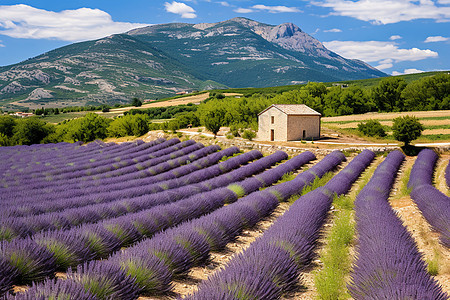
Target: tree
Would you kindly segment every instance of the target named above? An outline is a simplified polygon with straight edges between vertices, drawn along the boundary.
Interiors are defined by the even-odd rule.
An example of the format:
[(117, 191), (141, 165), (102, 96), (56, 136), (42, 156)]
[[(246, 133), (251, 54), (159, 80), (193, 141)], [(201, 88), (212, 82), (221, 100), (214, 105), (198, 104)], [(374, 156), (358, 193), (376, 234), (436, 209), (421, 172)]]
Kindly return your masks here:
[(425, 77), (410, 83), (408, 85), (402, 92), (402, 97), (404, 100), (405, 110), (429, 110), (450, 109), (450, 74), (439, 74), (431, 77)]
[(0, 118), (0, 133), (8, 137), (10, 137), (13, 135), (13, 131), (16, 124), (16, 122), (14, 118), (8, 115), (1, 115)]
[(55, 131), (54, 126), (46, 122), (35, 117), (31, 117), (17, 121), (17, 124), (14, 128), (14, 132), (13, 139), (15, 144), (24, 145), (38, 144), (42, 142), (47, 136)]
[(82, 141), (87, 142), (92, 141), (96, 139), (102, 139), (107, 137), (107, 129), (110, 121), (107, 119), (97, 114), (93, 113), (89, 113), (82, 118), (73, 120), (67, 123), (66, 126), (68, 126), (67, 133), (68, 138), (74, 141)]
[(404, 90), (407, 84), (403, 79), (394, 77), (390, 77), (382, 80), (376, 87), (372, 89), (372, 95), (374, 102), (376, 106), (379, 111), (389, 111), (387, 112), (395, 111), (399, 111), (403, 110), (403, 104), (401, 96), (402, 91)]
[(138, 107), (142, 106), (142, 102), (139, 98), (135, 97), (132, 99), (132, 100), (131, 104), (136, 107)]
[(129, 136), (141, 136), (149, 131), (149, 120), (148, 115), (138, 114), (136, 115), (128, 115), (118, 118), (111, 122), (108, 128), (108, 135), (118, 137)]
[(422, 124), (414, 117), (408, 116), (403, 117), (399, 117), (394, 119), (394, 123), (392, 129), (394, 138), (399, 141), (405, 143), (405, 147), (409, 145), (411, 141), (417, 139), (421, 135), (424, 128)]
[(101, 106), (102, 108), (102, 112), (105, 113), (110, 111), (110, 107), (107, 105), (103, 105)]
[(205, 128), (210, 131), (214, 134), (214, 138), (216, 138), (217, 133), (224, 124), (225, 117), (226, 111), (222, 109), (215, 109), (208, 112), (207, 112), (203, 120)]

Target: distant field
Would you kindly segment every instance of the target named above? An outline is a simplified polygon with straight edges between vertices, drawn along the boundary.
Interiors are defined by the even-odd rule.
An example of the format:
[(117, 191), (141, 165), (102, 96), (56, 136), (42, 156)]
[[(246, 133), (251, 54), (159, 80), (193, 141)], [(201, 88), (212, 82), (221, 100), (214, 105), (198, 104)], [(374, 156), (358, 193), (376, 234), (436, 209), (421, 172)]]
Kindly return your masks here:
[[(111, 118), (121, 115), (125, 112), (134, 109), (143, 109), (155, 107), (163, 107), (174, 106), (192, 103), (199, 103), (205, 100), (209, 97), (209, 93), (204, 93), (196, 95), (181, 97), (174, 99), (169, 99), (165, 101), (157, 101), (149, 103), (144, 104), (139, 107), (129, 106), (131, 107), (117, 108), (113, 108), (108, 112), (104, 113), (100, 111), (95, 111), (93, 112), (106, 117)], [(85, 115), (91, 111), (81, 111), (83, 112), (64, 113), (42, 117), (46, 121), (52, 123), (57, 123), (61, 122), (65, 120), (83, 117)], [(236, 93), (225, 93), (225, 96), (236, 96), (242, 94)]]
[[(450, 110), (445, 110), (443, 111), (424, 111), (408, 112), (386, 113), (370, 113), (358, 115), (351, 115), (335, 117), (326, 117), (322, 118), (322, 123), (325, 127), (339, 131), (342, 130), (348, 133), (356, 133), (357, 126), (361, 122), (366, 121), (371, 119), (375, 120), (379, 120), (382, 125), (386, 127), (387, 134), (391, 133), (391, 127), (395, 118), (408, 115), (411, 116), (415, 116), (424, 125), (425, 129), (423, 132), (422, 137), (417, 140), (421, 142), (438, 140), (440, 141), (450, 141)], [(388, 139), (394, 139), (391, 135), (385, 138)]]
[[(106, 116), (116, 114), (123, 113), (132, 109), (143, 109), (155, 107), (165, 107), (172, 106), (183, 105), (191, 103), (199, 103), (205, 100), (209, 97), (209, 93), (203, 93), (201, 94), (168, 100), (166, 101), (161, 101), (148, 103), (144, 104), (140, 107), (133, 107), (135, 106), (114, 109), (110, 109), (110, 112), (106, 113), (96, 112)], [(235, 93), (225, 93), (225, 96), (235, 96), (241, 94)]]

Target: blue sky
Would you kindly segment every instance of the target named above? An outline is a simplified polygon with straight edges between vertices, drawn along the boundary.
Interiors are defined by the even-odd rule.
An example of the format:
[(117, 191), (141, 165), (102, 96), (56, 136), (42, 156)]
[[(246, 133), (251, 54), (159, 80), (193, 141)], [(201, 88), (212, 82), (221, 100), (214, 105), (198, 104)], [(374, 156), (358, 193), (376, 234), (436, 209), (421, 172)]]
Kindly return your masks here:
[(306, 1), (296, 0), (274, 1), (252, 0), (228, 1), (212, 0), (130, 0), (126, 1), (104, 0), (73, 0), (69, 1), (41, 0), (14, 1), (0, 0), (0, 66), (16, 63), (58, 47), (79, 41), (94, 39), (148, 25), (175, 22), (198, 23), (223, 21), (234, 17), (241, 16), (265, 23), (276, 25), (287, 22), (292, 22), (323, 43), (328, 48), (347, 58), (361, 59), (384, 72), (394, 75), (424, 71), (443, 70), (450, 70), (450, 0), (326, 0)]

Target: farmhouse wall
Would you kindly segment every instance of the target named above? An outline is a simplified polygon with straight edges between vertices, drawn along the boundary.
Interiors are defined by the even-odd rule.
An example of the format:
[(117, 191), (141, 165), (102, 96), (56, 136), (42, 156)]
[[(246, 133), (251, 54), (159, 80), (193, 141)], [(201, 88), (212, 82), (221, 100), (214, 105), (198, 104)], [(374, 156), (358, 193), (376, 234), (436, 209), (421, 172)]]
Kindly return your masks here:
[[(293, 115), (289, 115), (287, 122), (287, 141), (292, 141), (305, 139), (318, 138), (320, 137), (320, 116)], [(303, 131), (305, 132), (305, 136), (303, 136)]]
[[(288, 116), (284, 113), (278, 109), (273, 107), (266, 111), (258, 117), (258, 131), (257, 136), (258, 140), (262, 140), (269, 141), (271, 140), (271, 130), (273, 130), (274, 136), (274, 141), (286, 141), (288, 137), (287, 128)], [(272, 123), (272, 116), (274, 121), (272, 125)]]

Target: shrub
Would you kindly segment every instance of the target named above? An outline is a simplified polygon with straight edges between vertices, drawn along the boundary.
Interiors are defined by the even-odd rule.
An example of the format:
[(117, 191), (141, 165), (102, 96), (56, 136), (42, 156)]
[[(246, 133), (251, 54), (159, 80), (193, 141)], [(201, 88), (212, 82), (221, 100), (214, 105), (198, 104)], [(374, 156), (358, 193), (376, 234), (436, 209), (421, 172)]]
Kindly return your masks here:
[(246, 131), (245, 129), (242, 135), (243, 138), (246, 139), (251, 140), (249, 141), (254, 140), (252, 139), (256, 137), (256, 132), (247, 129)]
[(358, 131), (362, 133), (363, 135), (372, 137), (377, 136), (382, 137), (386, 136), (386, 133), (383, 127), (379, 121), (375, 120), (369, 120), (365, 122), (360, 122), (358, 125)]

